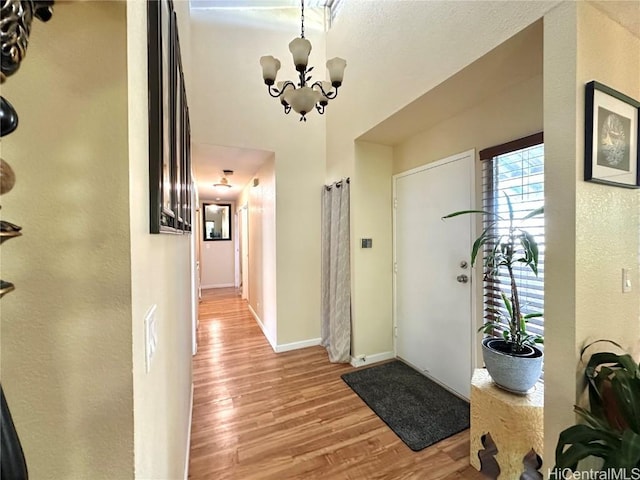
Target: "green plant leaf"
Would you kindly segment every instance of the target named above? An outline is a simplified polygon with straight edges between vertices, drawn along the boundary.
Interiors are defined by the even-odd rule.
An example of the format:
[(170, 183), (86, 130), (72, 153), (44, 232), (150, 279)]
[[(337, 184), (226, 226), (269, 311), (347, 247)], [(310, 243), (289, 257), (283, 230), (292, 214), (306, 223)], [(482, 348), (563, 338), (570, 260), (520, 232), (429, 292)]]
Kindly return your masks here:
[(489, 242), (496, 237), (489, 233), (495, 224), (493, 223), (488, 226), (474, 242), (472, 247), (471, 260), (471, 264), (475, 266), (475, 261), (478, 253), (479, 253), (481, 247)]
[(609, 343), (614, 345), (620, 349), (620, 351), (624, 349), (617, 343), (611, 340), (607, 339), (600, 339), (589, 343), (584, 346), (581, 350), (580, 356), (582, 360), (582, 358), (586, 350), (595, 344), (604, 342), (605, 343)]
[(507, 310), (510, 318), (513, 318), (513, 311), (512, 306), (510, 301), (507, 297), (503, 292), (501, 292), (501, 296)]
[(544, 315), (543, 313), (539, 312), (535, 313), (531, 313), (524, 315), (523, 319), (524, 318), (527, 319), (543, 317)]
[(620, 414), (631, 430), (640, 433), (640, 381), (632, 373), (625, 369), (619, 369), (611, 378), (611, 386), (618, 410)]
[(615, 466), (626, 468), (629, 471), (636, 467), (640, 467), (640, 435), (630, 430), (624, 430), (621, 441), (621, 447), (619, 453), (619, 464)]
[[(610, 352), (595, 352), (586, 364), (584, 375), (588, 382), (589, 410), (577, 406), (573, 409), (587, 423), (570, 427), (561, 433), (556, 448), (556, 464), (575, 469), (578, 461), (586, 456), (597, 456), (604, 460), (602, 470), (627, 468), (627, 472), (640, 466), (640, 365), (628, 354), (617, 354)], [(596, 343), (605, 341), (621, 348), (617, 343), (606, 340), (599, 340), (586, 345), (581, 352), (581, 359), (588, 347)]]
[(522, 220), (526, 220), (528, 219), (544, 213), (544, 206), (542, 206), (530, 212), (522, 218)]
[(498, 218), (498, 219), (502, 219), (499, 215), (493, 212), (482, 210), (465, 210), (461, 211), (457, 211), (441, 217), (443, 219), (453, 218), (454, 217), (467, 214), (482, 214)]
[[(601, 433), (597, 430), (587, 425), (580, 424), (569, 427), (560, 433), (556, 449), (556, 466), (560, 468), (566, 468), (575, 469), (579, 461), (590, 456), (596, 456), (601, 458), (605, 458), (610, 454), (612, 447), (601, 443)], [(618, 448), (620, 443), (618, 439), (614, 439), (615, 447)], [(570, 447), (565, 449), (568, 445)]]
[(509, 196), (505, 193), (507, 192), (503, 192), (504, 196), (506, 199), (507, 204), (509, 213), (509, 219), (511, 225), (513, 222), (514, 216), (513, 209)]
[(574, 410), (578, 415), (584, 419), (587, 424), (594, 429), (599, 431), (611, 441), (616, 441), (619, 437), (619, 432), (613, 430), (603, 415), (601, 415), (575, 405)]
[(525, 252), (526, 259), (525, 263), (529, 266), (536, 276), (538, 275), (538, 270), (537, 268), (538, 264), (539, 252), (537, 243), (533, 235), (525, 231), (521, 231), (521, 235), (519, 236), (520, 242)]

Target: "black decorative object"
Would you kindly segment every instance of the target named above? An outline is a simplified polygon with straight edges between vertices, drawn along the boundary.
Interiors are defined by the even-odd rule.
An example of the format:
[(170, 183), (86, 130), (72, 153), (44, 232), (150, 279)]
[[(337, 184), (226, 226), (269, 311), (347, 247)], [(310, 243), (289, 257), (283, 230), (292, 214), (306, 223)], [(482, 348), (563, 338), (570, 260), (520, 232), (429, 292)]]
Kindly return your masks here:
[(150, 233), (173, 233), (190, 232), (192, 212), (191, 196), (190, 139), (190, 128), (184, 78), (181, 59), (177, 19), (172, 0), (148, 1), (148, 61), (149, 105)]
[(341, 377), (361, 398), (394, 432), (411, 450), (418, 451), (461, 431), (469, 428), (469, 404), (402, 362), (394, 361), (380, 365), (358, 370), (345, 374)]
[[(26, 55), (33, 17), (45, 22), (51, 19), (53, 0), (3, 0), (0, 4), (0, 83), (4, 83), (11, 75), (15, 74)], [(1, 385), (0, 386), (1, 403), (0, 408), (0, 478), (8, 480), (28, 480), (28, 471), (22, 447)], [(12, 105), (4, 97), (0, 97), (0, 136), (4, 137), (15, 131), (18, 126), (18, 115)], [(12, 190), (16, 182), (15, 174), (9, 163), (0, 158), (0, 194), (5, 194)], [(0, 223), (0, 242), (20, 236), (22, 227), (3, 220)], [(8, 281), (0, 280), (0, 298), (16, 289), (15, 285)]]
[(6, 77), (13, 75), (18, 69), (26, 54), (33, 16), (45, 22), (51, 18), (52, 14), (53, 0), (3, 0), (0, 10), (0, 16), (2, 23), (0, 30), (1, 58), (1, 82), (5, 81)]
[(1, 384), (0, 386), (0, 392), (1, 434), (0, 465), (0, 478), (10, 480), (28, 480), (28, 475), (27, 466), (25, 460), (21, 444), (15, 428), (9, 408)]
[(637, 145), (640, 135), (640, 102), (598, 82), (593, 81), (586, 84), (585, 95), (585, 159), (584, 180), (627, 188), (640, 188), (640, 150)]
[(21, 227), (17, 225), (11, 223), (7, 221), (1, 220), (0, 223), (0, 244), (9, 239), (14, 238), (21, 236)]
[(9, 163), (0, 158), (0, 195), (5, 194), (12, 190), (15, 184), (16, 178), (15, 173)]
[(5, 98), (0, 96), (0, 136), (4, 136), (11, 133), (17, 128), (18, 124), (18, 117), (17, 113), (13, 107)]

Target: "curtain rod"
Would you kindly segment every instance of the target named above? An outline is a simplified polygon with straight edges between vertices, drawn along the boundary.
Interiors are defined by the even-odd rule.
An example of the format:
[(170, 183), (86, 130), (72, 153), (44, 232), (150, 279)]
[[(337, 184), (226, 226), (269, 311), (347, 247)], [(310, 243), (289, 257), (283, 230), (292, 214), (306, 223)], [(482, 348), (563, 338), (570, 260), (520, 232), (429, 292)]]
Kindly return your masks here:
[(338, 188), (340, 188), (344, 180), (347, 184), (350, 184), (350, 179), (348, 176), (347, 178), (333, 183), (334, 184), (329, 185), (325, 185), (325, 188), (327, 191), (332, 189), (334, 186)]

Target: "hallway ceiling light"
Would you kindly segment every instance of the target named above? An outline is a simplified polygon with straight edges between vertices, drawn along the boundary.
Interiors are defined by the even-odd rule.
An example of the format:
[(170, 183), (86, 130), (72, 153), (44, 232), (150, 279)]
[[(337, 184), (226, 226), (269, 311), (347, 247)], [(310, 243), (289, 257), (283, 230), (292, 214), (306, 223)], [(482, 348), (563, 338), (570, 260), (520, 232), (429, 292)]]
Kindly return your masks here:
[(233, 186), (231, 185), (230, 185), (227, 179), (228, 178), (222, 177), (219, 183), (216, 183), (213, 185), (215, 189), (223, 190), (227, 188), (231, 188)]
[(291, 41), (289, 47), (299, 78), (297, 85), (292, 80), (279, 81), (274, 88), (277, 72), (282, 65), (278, 59), (270, 55), (261, 57), (260, 61), (263, 71), (263, 78), (270, 95), (275, 98), (279, 98), (287, 115), (292, 109), (301, 115), (300, 121), (306, 121), (306, 114), (314, 108), (322, 115), (328, 102), (337, 96), (339, 88), (342, 84), (346, 62), (343, 58), (336, 57), (325, 62), (329, 73), (330, 81), (317, 81), (312, 84), (308, 85), (312, 78), (309, 74), (314, 67), (307, 68), (308, 58), (312, 47), (310, 41), (304, 37), (304, 0), (301, 0), (301, 36)]

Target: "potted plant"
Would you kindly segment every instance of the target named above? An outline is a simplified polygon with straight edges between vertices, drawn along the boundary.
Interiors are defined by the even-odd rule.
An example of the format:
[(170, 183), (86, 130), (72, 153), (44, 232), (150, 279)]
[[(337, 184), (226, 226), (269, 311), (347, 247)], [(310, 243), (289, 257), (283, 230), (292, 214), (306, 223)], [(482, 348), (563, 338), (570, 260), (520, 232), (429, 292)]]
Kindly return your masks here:
[[(640, 363), (636, 363), (630, 354), (626, 353), (620, 355), (610, 352), (598, 352), (591, 356), (584, 372), (588, 390), (589, 409), (574, 406), (574, 410), (586, 423), (571, 426), (560, 433), (556, 449), (556, 470), (568, 469), (575, 471), (579, 461), (591, 456), (598, 457), (603, 460), (602, 470), (614, 470), (620, 473), (625, 469), (628, 476), (634, 471), (640, 472)], [(581, 352), (581, 360), (587, 349), (595, 343), (608, 342), (621, 349), (620, 345), (610, 340), (599, 340), (586, 345)]]
[[(543, 316), (540, 312), (524, 314), (518, 293), (518, 287), (514, 270), (518, 264), (529, 268), (537, 277), (539, 249), (535, 237), (524, 229), (523, 222), (544, 212), (544, 207), (537, 208), (524, 216), (520, 221), (516, 222), (510, 198), (505, 194), (506, 203), (508, 208), (508, 217), (504, 218), (497, 213), (481, 210), (467, 210), (454, 212), (443, 217), (445, 219), (467, 214), (482, 214), (489, 217), (489, 224), (474, 242), (471, 251), (471, 264), (474, 265), (479, 253), (487, 247), (484, 259), (484, 277), (497, 282), (500, 272), (507, 272), (510, 290), (508, 295), (501, 293), (504, 309), (496, 308), (491, 310), (492, 318), (477, 330), (489, 335), (482, 340), (482, 349), (485, 366), (495, 383), (502, 388), (517, 393), (527, 393), (541, 377), (543, 353), (536, 345), (544, 342), (542, 336), (529, 334), (526, 329), (529, 319)], [(495, 331), (501, 331), (501, 337), (494, 336)], [(506, 225), (507, 229), (497, 228)]]

